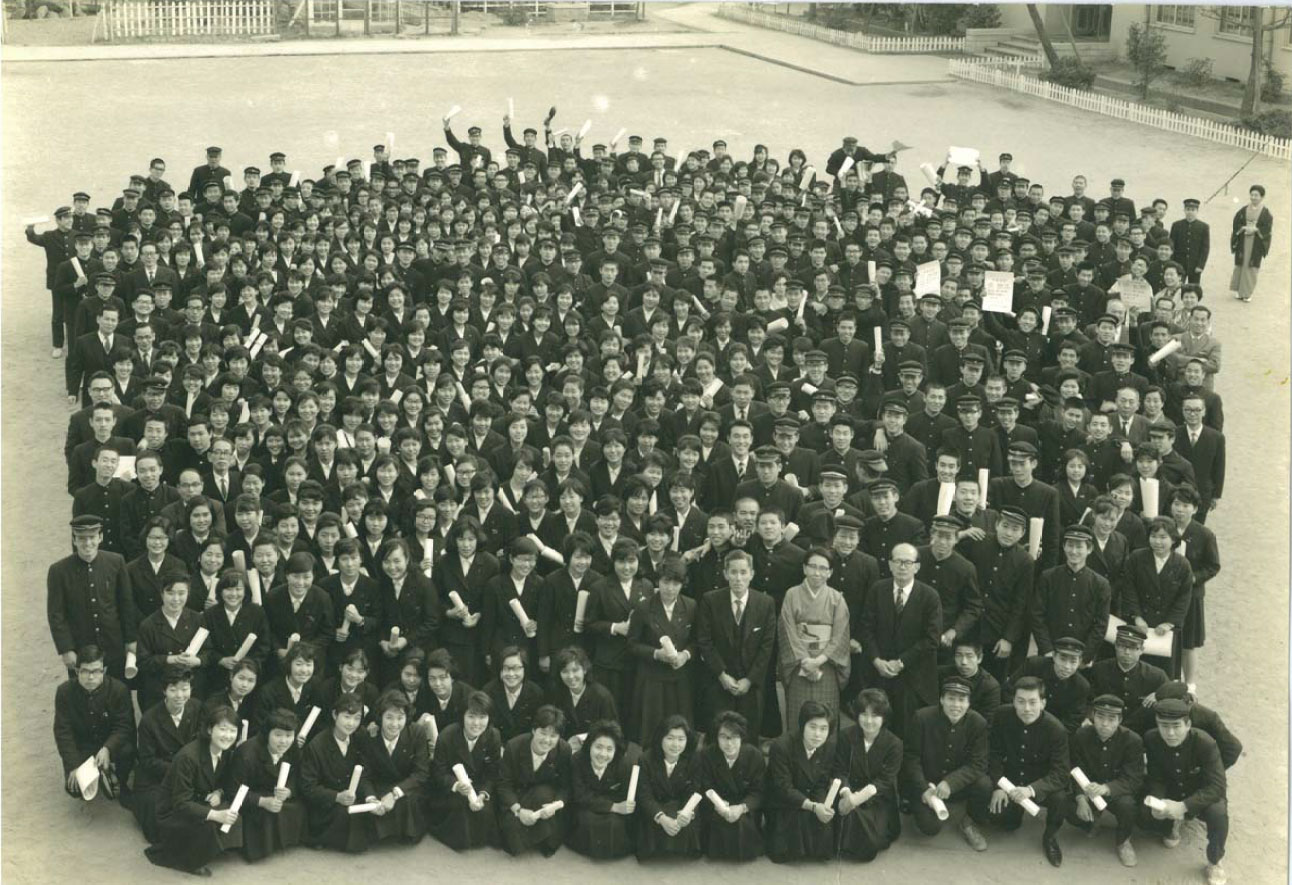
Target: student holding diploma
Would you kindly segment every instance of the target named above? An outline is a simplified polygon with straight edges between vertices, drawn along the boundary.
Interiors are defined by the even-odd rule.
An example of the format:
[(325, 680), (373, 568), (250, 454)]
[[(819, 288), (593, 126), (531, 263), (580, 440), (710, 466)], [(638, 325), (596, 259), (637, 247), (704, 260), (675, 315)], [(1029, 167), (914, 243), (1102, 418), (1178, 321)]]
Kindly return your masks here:
[(429, 776), (427, 741), (411, 727), (407, 702), (400, 692), (389, 692), (380, 698), (376, 704), (377, 734), (362, 741), (364, 771), (382, 807), (380, 811), (374, 811), (376, 835), (379, 840), (396, 839), (405, 844), (416, 844), (426, 832), (425, 791)]
[(441, 732), (451, 724), (461, 721), (469, 695), (473, 692), (474, 688), (456, 677), (456, 663), (447, 650), (440, 648), (427, 655), (425, 667), (427, 691), (420, 691), (416, 708), (419, 720), (424, 713), (436, 719), (437, 732)]
[(496, 703), (482, 692), (472, 692), (468, 697), (461, 721), (447, 725), (441, 733), (432, 762), (427, 803), (431, 834), (438, 840), (456, 851), (469, 850), (498, 843), (498, 815), (495, 798), (502, 761), (503, 738), (491, 722)]
[(1194, 589), (1194, 573), (1186, 557), (1173, 551), (1178, 543), (1178, 530), (1174, 518), (1160, 516), (1149, 521), (1147, 527), (1149, 547), (1132, 551), (1127, 558), (1124, 585), (1121, 597), (1121, 615), (1148, 633), (1155, 633), (1160, 636), (1172, 633), (1171, 657), (1152, 656), (1148, 662), (1164, 669), (1171, 678), (1180, 678), (1183, 626), (1191, 606)]
[(632, 709), (629, 713), (629, 733), (644, 742), (655, 735), (661, 723), (672, 715), (681, 715), (687, 722), (693, 718), (693, 698), (692, 681), (697, 668), (690, 665), (696, 652), (691, 645), (696, 616), (697, 601), (680, 595), (686, 576), (685, 566), (677, 555), (669, 555), (659, 569), (657, 591), (638, 604), (631, 619), (629, 637), (631, 651), (638, 659)]
[(700, 811), (703, 798), (695, 770), (696, 738), (687, 720), (677, 713), (666, 717), (657, 728), (653, 742), (639, 760), (641, 767), (637, 798), (641, 809), (637, 817), (637, 858), (643, 860), (663, 857), (678, 858), (697, 858), (702, 853)]
[(370, 673), (369, 659), (364, 649), (356, 647), (349, 651), (340, 665), (338, 674), (322, 683), (318, 703), (325, 709), (330, 709), (339, 695), (347, 693), (352, 694), (359, 698), (364, 708), (363, 720), (365, 724), (374, 723), (378, 715), (377, 708), (380, 695), (376, 686), (368, 680)]
[[(494, 554), (481, 547), (487, 535), (474, 517), (465, 516), (454, 522), (445, 545), (448, 551), (436, 564), (433, 573), (436, 600), (443, 613), (440, 619), (439, 644), (453, 655), (454, 660), (464, 663), (463, 678), (473, 685), (483, 684), (486, 672), (485, 655), (488, 649), (485, 618), (492, 605), (489, 591), (499, 574), (500, 566)], [(515, 616), (508, 610), (500, 613), (515, 622)], [(537, 608), (531, 602), (526, 608)]]
[(270, 648), (270, 633), (268, 621), (262, 607), (250, 601), (247, 593), (244, 572), (229, 569), (219, 577), (216, 589), (217, 604), (207, 609), (201, 616), (201, 623), (210, 634), (204, 647), (209, 651), (209, 663), (206, 684), (207, 691), (219, 691), (227, 688), (230, 676), (238, 661), (246, 659), (254, 660), (258, 666), (263, 666), (268, 657)]
[(534, 660), (538, 655), (538, 633), (541, 625), (537, 619), (541, 606), (541, 579), (535, 570), (539, 558), (538, 547), (530, 538), (521, 536), (512, 540), (508, 546), (508, 571), (504, 574), (499, 574), (490, 581), (486, 590), (483, 638), (491, 660), (495, 660), (504, 646), (519, 646)]
[(306, 826), (306, 807), (299, 794), (299, 751), (295, 744), (299, 721), (291, 710), (278, 709), (271, 712), (261, 724), (260, 733), (237, 747), (232, 756), (231, 782), (249, 787), (241, 811), (243, 826), (243, 856), (253, 862), (301, 844)]
[(157, 810), (159, 842), (144, 851), (153, 864), (203, 876), (211, 875), (207, 864), (228, 849), (242, 847), (242, 824), (237, 810), (231, 807), (237, 788), (229, 776), (229, 759), (240, 734), (240, 722), (229, 708), (220, 708), (214, 712), (197, 737), (184, 746), (176, 756), (164, 778)]
[[(327, 657), (330, 668), (338, 667), (354, 649), (362, 649), (367, 655), (370, 665), (378, 661), (382, 624), (379, 591), (376, 579), (360, 572), (362, 561), (358, 540), (351, 538), (341, 538), (334, 547), (335, 561), (337, 572), (323, 579), (318, 585), (330, 596), (336, 620), (336, 628), (333, 639), (329, 644)], [(378, 674), (372, 669), (368, 676), (375, 686)]]
[(100, 776), (100, 786), (106, 797), (115, 798), (115, 782), (127, 782), (136, 754), (134, 711), (129, 689), (120, 681), (108, 675), (103, 651), (96, 644), (78, 647), (75, 677), (59, 684), (54, 701), (54, 738), (63, 764), (65, 787), (70, 796), (81, 796), (76, 770), (92, 758), (100, 772), (116, 772), (110, 776)]
[(571, 850), (595, 859), (614, 859), (632, 854), (634, 847), (634, 814), (636, 810), (636, 791), (640, 782), (640, 767), (634, 762), (638, 753), (628, 751), (629, 746), (617, 722), (601, 721), (590, 727), (582, 751), (573, 757), (572, 801), (573, 822), (567, 840)]
[(1131, 839), (1139, 804), (1137, 800), (1145, 777), (1144, 747), (1141, 737), (1123, 725), (1125, 702), (1117, 695), (1105, 694), (1095, 698), (1091, 705), (1089, 722), (1077, 730), (1070, 743), (1075, 804), (1068, 822), (1093, 835), (1104, 809), (1116, 818), (1115, 846), (1118, 857), (1123, 866), (1132, 867), (1138, 863)]
[(900, 834), (897, 794), (897, 779), (903, 756), (903, 742), (885, 727), (891, 709), (886, 695), (881, 689), (867, 689), (860, 693), (853, 705), (856, 715), (856, 724), (843, 727), (838, 737), (834, 773), (841, 783), (836, 811), (839, 819), (839, 850), (842, 855), (855, 860), (871, 861)]
[(716, 716), (710, 735), (715, 735), (697, 755), (697, 775), (699, 787), (706, 797), (705, 852), (710, 859), (749, 861), (764, 854), (763, 834), (759, 824), (759, 815), (763, 802), (765, 763), (756, 742), (747, 742), (749, 727), (744, 717), (733, 711), (723, 711)]
[[(545, 684), (551, 686), (559, 682), (559, 671), (554, 668), (553, 659), (560, 650), (584, 642), (585, 628), (587, 602), (601, 577), (591, 570), (595, 540), (585, 532), (576, 531), (567, 536), (562, 547), (565, 566), (547, 574), (541, 589), (541, 603), (539, 612), (535, 615), (539, 623), (537, 669), (548, 675)], [(584, 622), (579, 619), (579, 599), (583, 595)]]
[(192, 697), (192, 674), (187, 668), (175, 666), (166, 668), (162, 674), (163, 700), (144, 712), (138, 727), (138, 756), (135, 772), (132, 810), (147, 840), (154, 845), (161, 840), (157, 822), (157, 809), (162, 793), (162, 784), (176, 754), (197, 736), (202, 712), (201, 704)]
[(322, 704), (320, 685), (314, 678), (317, 666), (318, 653), (312, 644), (305, 642), (296, 642), (288, 652), (281, 665), (285, 674), (273, 678), (257, 692), (258, 721), (264, 723), (275, 710), (284, 709), (292, 711), (303, 722), (313, 706)]
[(379, 644), (382, 654), (379, 666), (382, 684), (387, 684), (400, 670), (399, 662), (405, 652), (412, 648), (428, 650), (433, 646), (441, 618), (440, 608), (431, 582), (420, 569), (409, 567), (413, 560), (407, 541), (392, 537), (382, 544), (380, 593), (384, 615)]
[(533, 732), (515, 738), (506, 744), (498, 784), (497, 814), (502, 845), (513, 856), (536, 849), (549, 858), (563, 844), (566, 825), (565, 804), (570, 801), (572, 759), (569, 745), (560, 737), (566, 721), (561, 711), (551, 706), (544, 706), (536, 713)]
[(307, 805), (308, 825), (307, 843), (325, 849), (355, 853), (364, 852), (375, 835), (372, 816), (367, 813), (349, 814), (350, 806), (377, 801), (371, 781), (362, 769), (355, 784), (355, 767), (362, 764), (361, 736), (356, 734), (362, 721), (362, 704), (353, 695), (341, 695), (332, 707), (332, 728), (322, 728), (322, 721), (309, 739), (302, 754), (300, 773), (301, 793)]
[[(314, 557), (307, 552), (297, 552), (288, 557), (285, 569), (285, 583), (268, 590), (264, 597), (264, 607), (270, 626), (273, 646), (280, 673), (285, 669), (289, 645), (303, 642), (312, 644), (321, 651), (326, 649), (335, 634), (337, 623), (330, 599), (327, 594), (313, 583)], [(323, 658), (319, 655), (320, 665)]]
[(770, 835), (768, 855), (776, 863), (802, 860), (829, 860), (834, 853), (837, 787), (833, 785), (837, 736), (830, 733), (837, 714), (819, 701), (804, 700), (797, 713), (798, 727), (775, 739), (771, 744), (767, 766), (767, 782), (766, 825)]
[[(188, 668), (196, 674), (210, 660), (211, 652), (205, 641), (195, 650), (190, 650), (201, 624), (203, 616), (187, 606), (190, 590), (190, 582), (187, 576), (177, 575), (167, 580), (163, 586), (160, 609), (140, 621), (138, 632), (138, 698), (141, 709), (147, 710), (162, 700), (163, 690), (161, 676), (167, 666), (180, 666)], [(195, 679), (196, 687), (201, 695), (200, 680)]]

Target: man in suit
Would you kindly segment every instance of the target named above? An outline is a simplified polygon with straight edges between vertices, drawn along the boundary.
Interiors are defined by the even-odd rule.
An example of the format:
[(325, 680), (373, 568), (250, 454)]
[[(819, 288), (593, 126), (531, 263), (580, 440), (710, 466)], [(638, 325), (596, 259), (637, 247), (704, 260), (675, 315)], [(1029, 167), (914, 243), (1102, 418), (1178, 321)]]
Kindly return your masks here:
[(1196, 284), (1200, 282), (1201, 274), (1206, 265), (1209, 256), (1210, 242), (1210, 234), (1208, 224), (1198, 219), (1200, 201), (1192, 197), (1183, 201), (1185, 217), (1174, 222), (1171, 227), (1169, 236), (1173, 249), (1172, 257), (1184, 268), (1186, 282)]
[(1206, 409), (1204, 397), (1200, 394), (1187, 395), (1182, 404), (1184, 424), (1176, 430), (1175, 448), (1193, 465), (1198, 491), (1202, 501), (1195, 518), (1204, 524), (1207, 514), (1217, 506), (1223, 493), (1226, 467), (1225, 438), (1222, 433), (1204, 424)]
[(69, 405), (75, 406), (79, 400), (82, 406), (90, 405), (89, 384), (90, 378), (97, 372), (111, 373), (112, 367), (110, 354), (119, 349), (129, 351), (129, 341), (115, 332), (120, 314), (117, 305), (109, 304), (100, 311), (96, 319), (97, 331), (81, 335), (73, 343), (66, 362), (65, 377)]
[(774, 647), (777, 624), (776, 605), (769, 596), (750, 588), (754, 574), (752, 557), (743, 550), (734, 550), (728, 554), (723, 567), (727, 587), (709, 591), (700, 599), (696, 627), (696, 643), (705, 667), (712, 676), (707, 685), (707, 712), (712, 715), (725, 710), (739, 711), (755, 729), (762, 722), (765, 690)]
[(1204, 371), (1204, 385), (1207, 390), (1214, 390), (1214, 378), (1221, 368), (1222, 343), (1210, 333), (1212, 314), (1210, 308), (1199, 303), (1190, 311), (1188, 327), (1185, 331), (1173, 337), (1181, 343), (1180, 349), (1169, 357), (1181, 368), (1192, 360), (1201, 359)]
[(113, 388), (111, 376), (105, 371), (95, 373), (88, 379), (87, 388), (91, 402), (89, 406), (70, 415), (64, 446), (65, 459), (70, 463), (73, 451), (81, 444), (95, 437), (92, 419), (95, 406), (104, 403), (110, 404), (116, 421), (114, 426), (121, 427), (123, 422), (131, 413), (130, 407), (112, 402)]
[(119, 294), (127, 304), (133, 303), (135, 293), (142, 289), (152, 290), (159, 281), (170, 285), (173, 290), (179, 283), (178, 276), (173, 269), (159, 264), (157, 244), (145, 242), (140, 247), (140, 265), (128, 273), (122, 283)]
[(1115, 440), (1129, 442), (1132, 448), (1148, 440), (1148, 420), (1138, 413), (1141, 397), (1140, 393), (1133, 386), (1126, 386), (1116, 390), (1115, 411), (1111, 414), (1112, 436)]
[(913, 544), (901, 543), (893, 547), (887, 561), (893, 577), (876, 581), (868, 591), (862, 611), (861, 643), (870, 671), (869, 685), (882, 688), (887, 692), (892, 706), (891, 727), (901, 736), (913, 711), (937, 702), (937, 650), (942, 629), (942, 610), (937, 590), (914, 579), (920, 564), (918, 551)]
[(706, 478), (702, 504), (707, 511), (728, 507), (734, 500), (737, 486), (754, 475), (754, 460), (750, 451), (753, 439), (752, 425), (746, 421), (735, 421), (728, 431), (728, 442), (730, 446), (730, 455), (711, 465)]

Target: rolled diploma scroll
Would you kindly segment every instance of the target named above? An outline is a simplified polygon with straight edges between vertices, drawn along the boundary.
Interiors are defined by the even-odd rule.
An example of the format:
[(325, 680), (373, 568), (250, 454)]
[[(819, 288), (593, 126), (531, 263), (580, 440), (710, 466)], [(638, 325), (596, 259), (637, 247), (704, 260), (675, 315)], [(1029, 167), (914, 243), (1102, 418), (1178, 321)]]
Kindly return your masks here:
[(845, 179), (848, 172), (852, 169), (855, 164), (855, 159), (849, 156), (845, 158), (838, 171), (836, 174), (836, 178), (841, 181)]
[(247, 572), (248, 585), (250, 592), (252, 602), (258, 605), (262, 604), (262, 585), (259, 572), (254, 568)]
[(950, 513), (955, 493), (955, 484), (950, 482), (943, 482), (939, 484), (939, 490), (936, 513), (938, 515), (946, 515)]
[(238, 743), (240, 744), (244, 743), (247, 739), (249, 731), (249, 724), (248, 720), (244, 719), (241, 722), (241, 730)]
[(1033, 517), (1029, 519), (1029, 530), (1028, 545), (1029, 553), (1033, 559), (1038, 559), (1041, 546), (1041, 541), (1044, 528), (1044, 517)]
[(581, 181), (575, 183), (575, 185), (570, 189), (565, 198), (567, 205), (573, 202), (573, 201), (583, 189), (583, 185)]
[(631, 802), (635, 802), (640, 773), (640, 765), (635, 764), (632, 768), (630, 775), (629, 785), (626, 797), (626, 801)]
[(842, 785), (841, 778), (834, 778), (829, 789), (824, 802), (827, 808), (833, 808), (837, 799), (838, 794)]
[(257, 638), (257, 634), (253, 632), (247, 635), (234, 656), (234, 661), (240, 661), (249, 653)]
[(289, 636), (286, 648), (290, 650), (292, 646), (301, 640), (300, 633), (294, 633)]
[(434, 548), (434, 538), (428, 537), (423, 542), (423, 561), (429, 563), (425, 570), (427, 576), (429, 577), (432, 571), (435, 557)]
[(867, 260), (867, 283), (874, 283), (877, 272), (877, 262), (873, 260)]
[(280, 763), (280, 767), (276, 784), (276, 789), (283, 789), (287, 787), (290, 772), (291, 764), (285, 760)]
[[(1079, 766), (1072, 768), (1071, 773), (1072, 777), (1079, 787), (1084, 791), (1091, 783), (1081, 768)], [(1090, 796), (1088, 800), (1100, 811), (1106, 810), (1107, 804), (1102, 796)]]
[(800, 182), (800, 189), (805, 190), (809, 189), (813, 180), (815, 177), (815, 170), (813, 166), (806, 166), (803, 170), (802, 176)]
[(200, 651), (205, 641), (209, 635), (207, 628), (199, 627), (194, 635), (185, 651), (186, 655), (197, 655)]
[(356, 793), (358, 789), (360, 780), (363, 772), (363, 766), (357, 763), (352, 771), (348, 791), (352, 793)]
[(562, 810), (565, 806), (564, 801), (559, 799), (542, 806), (542, 810), (549, 810), (553, 813)]
[(522, 625), (528, 622), (529, 618), (526, 613), (519, 598), (513, 598), (509, 603), (509, 605)]
[(1164, 801), (1157, 797), (1149, 795), (1144, 797), (1143, 804), (1153, 810), (1161, 812), (1166, 810), (1166, 806)]
[(391, 628), (390, 637), (390, 642), (392, 643), (398, 639), (400, 635), (400, 629), (397, 625)]
[(514, 100), (511, 96), (508, 99), (508, 118), (514, 118), (515, 113), (514, 108)]
[[(934, 793), (929, 800), (929, 805), (935, 813), (939, 820), (946, 820), (949, 816), (949, 812), (945, 802)], [(936, 790), (936, 786), (931, 783), (928, 785), (931, 790)]]
[(138, 675), (137, 658), (136, 653), (132, 651), (127, 651), (125, 667), (125, 675), (127, 679), (131, 679)]
[(580, 128), (578, 132), (578, 138), (581, 139), (586, 136), (592, 127), (592, 123), (591, 119), (587, 119), (583, 125)]
[(979, 496), (979, 503), (982, 508), (986, 510), (988, 495), (988, 486), (990, 478), (990, 473), (989, 468), (980, 468), (978, 472)]
[[(236, 814), (240, 809), (245, 799), (249, 789), (246, 784), (242, 784), (238, 788), (232, 801), (229, 810)], [(220, 827), (222, 833), (229, 833), (233, 825), (226, 823)]]
[(348, 813), (352, 815), (372, 812), (381, 807), (381, 802), (371, 802), (367, 803), (356, 804), (349, 806)]
[(729, 804), (713, 789), (711, 788), (706, 791), (705, 795), (710, 801), (714, 805), (715, 809), (721, 810), (730, 807)]
[(575, 633), (583, 633), (587, 606), (590, 595), (590, 591), (581, 589), (577, 593), (575, 616), (573, 629)]
[(1048, 335), (1052, 312), (1052, 308), (1048, 305), (1042, 307), (1042, 335)]
[(669, 656), (674, 656), (678, 653), (672, 639), (666, 635), (661, 637), (660, 642), (661, 648), (669, 654)]
[(303, 739), (307, 736), (315, 723), (321, 711), (318, 706), (313, 706), (300, 729), (298, 736), (298, 740)]
[(468, 617), (470, 614), (469, 609), (457, 590), (449, 592), (450, 599), (456, 607), (466, 612)]
[(465, 784), (469, 789), (470, 799), (473, 804), (478, 801), (478, 795), (473, 786), (471, 780), (466, 771), (464, 764), (458, 763), (452, 767), (453, 772), (458, 783)]
[(1160, 511), (1160, 485), (1157, 478), (1139, 478), (1143, 505), (1143, 514), (1145, 518), (1154, 518), (1158, 516)]
[(455, 116), (460, 113), (462, 109), (461, 106), (454, 104), (445, 115), (445, 120), (451, 120)]
[(876, 355), (883, 353), (883, 341), (882, 343), (883, 329), (879, 326), (875, 326), (873, 330), (874, 336), (874, 351)]
[(612, 148), (617, 145), (620, 140), (625, 135), (627, 131), (625, 127), (621, 127), (621, 129), (617, 132), (612, 140), (611, 139), (610, 145)]
[(1155, 365), (1168, 356), (1180, 349), (1183, 343), (1178, 339), (1173, 339), (1152, 354), (1148, 359), (1149, 365)]
[(426, 713), (427, 723), (427, 740), (432, 743), (437, 743), (439, 737), (437, 720), (434, 716)]
[(693, 816), (703, 798), (700, 793), (697, 792), (692, 794), (682, 809), (682, 811)]
[[(1024, 800), (1018, 804), (1033, 817), (1039, 815), (1040, 808), (1031, 798)], [(1003, 776), (996, 782), (999, 788), (1007, 793), (1015, 789), (1015, 785), (1007, 778)]]
[(874, 784), (869, 784), (853, 794), (855, 801), (859, 804), (863, 803), (876, 795), (878, 791)]

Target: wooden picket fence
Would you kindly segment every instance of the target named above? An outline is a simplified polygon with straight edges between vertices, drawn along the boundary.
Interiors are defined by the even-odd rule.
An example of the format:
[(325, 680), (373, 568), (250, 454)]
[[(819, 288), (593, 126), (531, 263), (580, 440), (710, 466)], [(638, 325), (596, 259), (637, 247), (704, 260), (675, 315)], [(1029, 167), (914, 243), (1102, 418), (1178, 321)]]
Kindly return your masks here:
[(823, 42), (871, 53), (904, 54), (950, 52), (964, 52), (965, 38), (945, 36), (880, 36), (823, 27), (799, 18), (769, 14), (739, 3), (721, 3), (717, 12), (719, 16), (744, 23), (806, 37)]
[(101, 10), (101, 32), (106, 40), (157, 38), (224, 37), (256, 37), (277, 34), (276, 0), (106, 0)]
[(1076, 90), (1022, 74), (1019, 70), (980, 63), (976, 60), (952, 59), (949, 63), (949, 73), (953, 76), (975, 82), (1007, 89), (1107, 116), (1149, 126), (1166, 131), (1199, 138), (1287, 161), (1292, 160), (1292, 139), (1269, 136), (1244, 128), (1205, 118), (1177, 113), (1121, 99), (1093, 91)]

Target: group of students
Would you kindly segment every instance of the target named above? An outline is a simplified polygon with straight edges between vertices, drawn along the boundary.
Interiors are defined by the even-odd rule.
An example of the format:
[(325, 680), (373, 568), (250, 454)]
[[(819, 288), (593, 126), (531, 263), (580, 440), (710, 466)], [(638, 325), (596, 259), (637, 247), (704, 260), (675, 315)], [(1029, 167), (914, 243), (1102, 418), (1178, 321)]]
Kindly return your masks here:
[[(70, 793), (85, 793), (86, 776), (134, 809), (154, 862), (194, 872), (233, 846), (253, 860), (298, 843), (354, 851), (383, 838), (554, 852), (563, 843), (590, 855), (871, 859), (900, 834), (902, 811), (935, 834), (949, 802), (967, 800), (960, 834), (983, 851), (983, 823), (1016, 829), (1033, 802), (1045, 808), (1044, 854), (1058, 866), (1060, 825), (1092, 826), (1105, 804), (1116, 818), (1118, 858), (1133, 866), (1136, 823), (1176, 844), (1185, 816), (1207, 822), (1209, 883), (1224, 881), (1225, 771), (1241, 748), (1217, 715), (1193, 702), (1207, 583), (1221, 568), (1216, 537), (1203, 523), (1224, 492), (1220, 351), (1203, 298), (1195, 200), (1168, 233), (1163, 199), (1138, 214), (1117, 180), (1110, 198), (1052, 196), (1008, 167), (910, 193), (891, 153), (873, 154), (849, 137), (817, 176), (797, 149), (782, 168), (763, 147), (737, 162), (720, 141), (679, 161), (632, 138), (626, 153), (549, 131), (541, 148), (532, 128), (496, 165), (475, 126), (427, 169), (384, 152), (295, 185), (280, 153), (235, 192), (215, 147), (177, 198), (157, 158), (115, 205), (92, 214), (82, 193), (44, 235), (57, 347), (66, 334), (73, 553), (49, 568), (48, 618), (55, 645), (73, 677), (59, 689), (55, 728)], [(986, 273), (1015, 273), (1011, 314), (982, 310)], [(914, 289), (935, 262), (939, 291)]]

